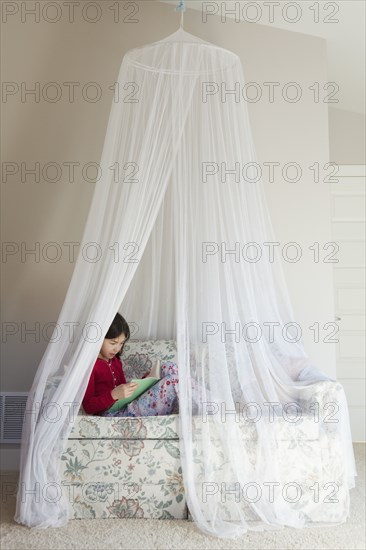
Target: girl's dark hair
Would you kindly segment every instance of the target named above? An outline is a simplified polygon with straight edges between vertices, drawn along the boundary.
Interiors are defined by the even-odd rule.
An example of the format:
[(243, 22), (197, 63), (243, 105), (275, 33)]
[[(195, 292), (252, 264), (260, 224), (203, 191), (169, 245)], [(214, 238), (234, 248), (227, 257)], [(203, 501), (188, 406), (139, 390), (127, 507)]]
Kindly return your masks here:
[[(125, 343), (130, 337), (130, 331), (129, 326), (126, 320), (118, 313), (117, 313), (105, 336), (106, 339), (112, 339), (118, 337), (123, 333), (126, 337)], [(117, 354), (117, 356), (120, 356), (124, 347), (125, 342), (121, 349)]]

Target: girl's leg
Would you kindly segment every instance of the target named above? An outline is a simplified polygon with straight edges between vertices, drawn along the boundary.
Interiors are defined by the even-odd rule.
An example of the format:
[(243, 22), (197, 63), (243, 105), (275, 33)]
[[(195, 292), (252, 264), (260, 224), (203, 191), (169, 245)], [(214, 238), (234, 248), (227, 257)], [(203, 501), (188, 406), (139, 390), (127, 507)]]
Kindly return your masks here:
[(179, 412), (178, 385), (179, 382), (177, 365), (172, 362), (165, 362), (162, 366), (162, 378), (153, 386), (149, 390), (120, 410), (113, 413), (103, 413), (103, 416), (134, 416), (153, 416), (175, 414)]

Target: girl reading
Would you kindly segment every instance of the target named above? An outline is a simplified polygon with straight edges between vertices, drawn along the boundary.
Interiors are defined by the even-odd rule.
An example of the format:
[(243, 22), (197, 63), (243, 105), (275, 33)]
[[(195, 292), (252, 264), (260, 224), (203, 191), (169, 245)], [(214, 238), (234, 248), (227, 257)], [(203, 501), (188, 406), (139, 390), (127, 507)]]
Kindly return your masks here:
[[(121, 409), (114, 412), (108, 411), (117, 400), (131, 396), (136, 388), (137, 383), (126, 383), (122, 362), (120, 357), (125, 343), (130, 338), (130, 330), (127, 322), (121, 315), (117, 313), (105, 337), (97, 359), (92, 371), (82, 403), (85, 413), (103, 416), (138, 416), (165, 415), (177, 413), (179, 409), (178, 392), (178, 373), (176, 364), (168, 361), (161, 365), (161, 379), (147, 391)], [(146, 373), (143, 378), (150, 374)]]

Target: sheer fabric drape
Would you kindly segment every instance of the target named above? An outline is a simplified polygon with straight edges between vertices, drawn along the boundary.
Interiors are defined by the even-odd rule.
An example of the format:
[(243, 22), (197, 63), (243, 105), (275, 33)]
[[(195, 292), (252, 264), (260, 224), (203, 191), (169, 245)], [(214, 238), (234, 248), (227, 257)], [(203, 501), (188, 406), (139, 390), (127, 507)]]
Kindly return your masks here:
[[(68, 521), (68, 503), (60, 488), (59, 461), (104, 336), (118, 309), (131, 325), (134, 339), (174, 338), (177, 342), (180, 402), (181, 457), (187, 502), (192, 516), (201, 530), (214, 536), (233, 537), (252, 529), (278, 529), (285, 525), (302, 527), (308, 523), (303, 509), (283, 499), (272, 499), (264, 490), (261, 499), (245, 503), (261, 520), (252, 524), (244, 518), (244, 505), (228, 492), (236, 484), (283, 483), (275, 460), (276, 437), (268, 418), (270, 409), (280, 416), (288, 402), (309, 405), (315, 383), (329, 378), (311, 363), (290, 322), (295, 322), (281, 268), (281, 259), (274, 247), (272, 261), (255, 255), (267, 249), (265, 243), (275, 242), (260, 179), (253, 182), (256, 158), (245, 102), (222, 94), (222, 89), (232, 90), (246, 83), (238, 56), (180, 30), (162, 41), (126, 53), (118, 76), (119, 98), (112, 104), (101, 161), (101, 177), (97, 183), (83, 237), (73, 276), (57, 324), (63, 328), (62, 337), (49, 344), (38, 368), (27, 404), (21, 451), (21, 471), (15, 520), (31, 527), (62, 526)], [(346, 398), (341, 391), (332, 437), (339, 437), (347, 470), (347, 489), (354, 487), (355, 468)], [(257, 446), (254, 464), (242, 442), (240, 425), (234, 412), (251, 403), (263, 417), (255, 423)], [(222, 169), (233, 170), (237, 164), (248, 167), (251, 182), (230, 173), (224, 178)], [(217, 469), (217, 455), (226, 467)], [(226, 499), (219, 490), (225, 484)], [(31, 490), (40, 495), (37, 503)]]

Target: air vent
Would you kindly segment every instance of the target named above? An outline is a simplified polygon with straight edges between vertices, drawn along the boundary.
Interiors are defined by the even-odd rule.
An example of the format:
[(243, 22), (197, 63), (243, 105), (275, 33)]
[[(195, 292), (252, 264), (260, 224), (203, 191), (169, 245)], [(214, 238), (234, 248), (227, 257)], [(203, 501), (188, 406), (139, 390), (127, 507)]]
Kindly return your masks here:
[(20, 443), (22, 431), (23, 419), (25, 411), (28, 393), (2, 392), (0, 395), (0, 443)]

